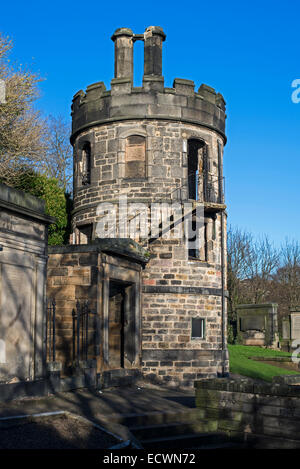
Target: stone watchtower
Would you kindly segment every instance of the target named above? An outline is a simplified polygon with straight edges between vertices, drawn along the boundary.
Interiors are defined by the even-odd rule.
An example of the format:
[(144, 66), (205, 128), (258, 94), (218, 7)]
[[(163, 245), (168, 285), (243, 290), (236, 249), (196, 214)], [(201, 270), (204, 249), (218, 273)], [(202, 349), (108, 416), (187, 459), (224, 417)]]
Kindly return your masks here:
[[(196, 247), (187, 242), (190, 237), (181, 218), (172, 217), (167, 231), (160, 230), (157, 237), (150, 235), (139, 242), (148, 250), (150, 259), (141, 273), (141, 361), (139, 365), (144, 374), (159, 378), (166, 382), (181, 382), (189, 385), (196, 379), (224, 374), (228, 371), (226, 344), (225, 260), (226, 220), (223, 190), (223, 148), (226, 142), (225, 131), (225, 104), (223, 96), (203, 83), (196, 93), (193, 81), (175, 78), (172, 89), (165, 87), (162, 72), (162, 49), (166, 36), (161, 27), (150, 26), (143, 34), (135, 34), (128, 28), (117, 29), (112, 37), (115, 48), (115, 75), (111, 82), (111, 89), (107, 91), (103, 82), (93, 84), (75, 94), (72, 107), (72, 119), (73, 123), (71, 141), (74, 148), (74, 203), (72, 244), (92, 244), (99, 235), (97, 224), (101, 219), (97, 208), (103, 201), (117, 206), (120, 196), (126, 196), (129, 203), (145, 204), (149, 210), (152, 203), (190, 203), (191, 226), (196, 230), (195, 211), (198, 206), (204, 208), (202, 219), (203, 223), (199, 232), (200, 246)], [(144, 74), (142, 87), (133, 87), (133, 47), (136, 40), (144, 40)], [(175, 224), (182, 227), (183, 236), (174, 236)], [(138, 333), (139, 323), (130, 333)], [(117, 233), (122, 232), (117, 225)]]

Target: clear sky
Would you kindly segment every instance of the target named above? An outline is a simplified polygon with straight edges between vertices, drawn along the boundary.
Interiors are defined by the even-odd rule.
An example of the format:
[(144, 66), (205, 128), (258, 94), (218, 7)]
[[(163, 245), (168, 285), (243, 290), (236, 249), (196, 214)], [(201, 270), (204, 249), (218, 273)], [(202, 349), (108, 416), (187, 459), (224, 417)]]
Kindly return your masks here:
[[(271, 1), (182, 1), (170, 0), (128, 1), (78, 1), (54, 0), (50, 2), (13, 0), (13, 2), (2, 2), (0, 10), (0, 31), (12, 38), (15, 44), (13, 58), (39, 72), (46, 79), (41, 85), (42, 96), (37, 106), (48, 114), (69, 116), (72, 97), (76, 92), (94, 82), (104, 81), (108, 89), (113, 75), (113, 42), (109, 39), (117, 27), (130, 27), (136, 33), (143, 33), (148, 25), (162, 26), (167, 36), (164, 48), (163, 72), (166, 86), (171, 86), (175, 77), (195, 80), (196, 89), (204, 82), (223, 94), (227, 103), (227, 129), (228, 143), (225, 148), (224, 173), (226, 180), (226, 197), (230, 223), (249, 230), (256, 234), (268, 234), (277, 245), (287, 236), (300, 240), (300, 105), (292, 102), (292, 81), (300, 78), (300, 4), (299, 0)], [(142, 43), (136, 43), (135, 62), (135, 85), (140, 86), (142, 77)]]

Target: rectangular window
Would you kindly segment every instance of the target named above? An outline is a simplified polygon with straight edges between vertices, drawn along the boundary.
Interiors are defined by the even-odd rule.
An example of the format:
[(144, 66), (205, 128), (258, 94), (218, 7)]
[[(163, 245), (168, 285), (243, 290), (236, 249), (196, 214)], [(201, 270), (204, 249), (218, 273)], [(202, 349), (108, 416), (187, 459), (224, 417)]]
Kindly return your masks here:
[(205, 338), (205, 319), (201, 318), (192, 318), (192, 327), (191, 338), (194, 339), (201, 339)]

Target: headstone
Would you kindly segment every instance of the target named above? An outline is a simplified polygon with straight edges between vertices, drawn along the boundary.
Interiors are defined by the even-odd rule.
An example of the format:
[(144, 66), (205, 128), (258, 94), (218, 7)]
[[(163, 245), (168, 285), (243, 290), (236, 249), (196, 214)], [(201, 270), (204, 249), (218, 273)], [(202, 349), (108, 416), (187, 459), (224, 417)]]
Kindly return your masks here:
[(300, 339), (300, 312), (294, 312), (290, 314), (291, 322), (291, 338), (292, 340), (296, 339)]
[(273, 347), (278, 348), (278, 333), (277, 310), (277, 304), (273, 303), (268, 304), (251, 304), (239, 305), (236, 307), (237, 319), (237, 342), (244, 345), (256, 345)]
[(241, 318), (241, 329), (243, 332), (249, 330), (259, 331), (263, 331), (265, 328), (265, 320), (263, 316), (251, 316), (247, 317)]
[(290, 340), (291, 336), (291, 333), (290, 322), (289, 318), (283, 318), (282, 321), (282, 338), (285, 340)]

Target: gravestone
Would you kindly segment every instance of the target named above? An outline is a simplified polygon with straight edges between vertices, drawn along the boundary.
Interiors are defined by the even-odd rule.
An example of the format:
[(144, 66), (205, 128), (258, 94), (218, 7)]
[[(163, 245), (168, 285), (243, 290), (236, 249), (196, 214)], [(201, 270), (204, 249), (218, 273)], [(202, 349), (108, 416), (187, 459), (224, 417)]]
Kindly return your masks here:
[(291, 332), (291, 340), (300, 339), (300, 311), (298, 312), (291, 312), (290, 316)]
[(290, 319), (288, 318), (283, 318), (282, 321), (282, 336), (283, 340), (290, 340), (291, 338), (291, 330)]
[(268, 304), (251, 304), (239, 305), (236, 307), (237, 319), (237, 342), (244, 345), (262, 346), (266, 346), (274, 348), (278, 348), (279, 344), (278, 332), (277, 309), (277, 304), (273, 303)]
[(241, 328), (240, 326), (241, 331), (245, 332), (248, 330), (264, 331), (265, 327), (265, 320), (264, 316), (255, 316), (251, 316), (241, 317)]

